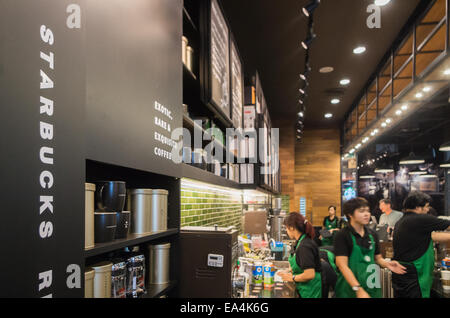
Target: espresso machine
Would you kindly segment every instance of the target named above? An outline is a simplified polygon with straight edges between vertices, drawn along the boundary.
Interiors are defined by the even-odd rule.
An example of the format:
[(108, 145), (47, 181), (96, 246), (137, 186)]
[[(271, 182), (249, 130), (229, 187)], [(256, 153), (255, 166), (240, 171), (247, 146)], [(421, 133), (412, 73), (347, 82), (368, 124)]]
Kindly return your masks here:
[(282, 214), (281, 202), (281, 198), (275, 198), (273, 201), (272, 207), (269, 211), (270, 238), (278, 242), (282, 242), (287, 237), (286, 232), (284, 224), (285, 215)]

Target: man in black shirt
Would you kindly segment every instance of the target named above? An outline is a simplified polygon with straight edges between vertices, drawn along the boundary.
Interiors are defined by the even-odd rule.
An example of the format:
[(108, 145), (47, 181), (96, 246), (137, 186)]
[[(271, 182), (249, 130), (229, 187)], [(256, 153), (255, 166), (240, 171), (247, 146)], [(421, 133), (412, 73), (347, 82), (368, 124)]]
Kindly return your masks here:
[(345, 203), (343, 209), (345, 214), (350, 221), (348, 226), (337, 233), (334, 244), (334, 248), (336, 255), (336, 264), (339, 270), (338, 280), (336, 286), (336, 298), (381, 298), (381, 287), (379, 271), (376, 264), (384, 268), (388, 268), (394, 272), (401, 274), (404, 273), (405, 268), (395, 261), (388, 262), (381, 256), (378, 239), (376, 234), (368, 229), (367, 226), (371, 218), (369, 203), (363, 198), (356, 198)]
[(433, 242), (450, 242), (450, 233), (437, 233), (436, 231), (450, 230), (450, 221), (442, 220), (428, 214), (431, 198), (426, 194), (419, 192), (411, 192), (404, 203), (404, 216), (396, 225), (393, 238), (394, 258), (407, 268), (407, 273), (404, 275), (393, 275), (392, 282), (393, 280), (394, 296), (397, 298), (429, 298), (433, 281), (434, 261), (434, 255)]

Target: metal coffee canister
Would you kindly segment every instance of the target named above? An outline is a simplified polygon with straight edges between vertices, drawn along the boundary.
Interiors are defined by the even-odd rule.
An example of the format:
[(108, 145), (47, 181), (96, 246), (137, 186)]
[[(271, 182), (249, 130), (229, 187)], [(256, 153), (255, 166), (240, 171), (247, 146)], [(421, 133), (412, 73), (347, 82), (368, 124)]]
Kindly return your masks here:
[(168, 196), (169, 192), (166, 190), (157, 189), (159, 190), (153, 190), (152, 195), (153, 197), (152, 201), (151, 220), (151, 232), (162, 231), (167, 231), (167, 222)]
[(151, 218), (152, 210), (153, 190), (149, 189), (135, 189), (129, 191), (129, 199), (131, 214), (131, 233), (136, 234), (144, 234), (152, 232), (152, 222)]
[(91, 267), (95, 270), (94, 281), (94, 298), (111, 298), (112, 266), (113, 264), (110, 262), (101, 262)]
[(170, 259), (170, 251), (171, 243), (155, 245), (148, 245), (149, 253), (149, 285), (159, 285), (166, 284), (170, 282), (170, 269), (169, 265)]
[(94, 296), (94, 277), (95, 271), (91, 268), (87, 268), (85, 271), (85, 288), (84, 297), (87, 298), (93, 298)]
[(95, 196), (95, 192), (96, 188), (95, 184), (85, 183), (85, 249), (94, 247), (94, 234), (95, 236), (94, 227), (94, 216)]

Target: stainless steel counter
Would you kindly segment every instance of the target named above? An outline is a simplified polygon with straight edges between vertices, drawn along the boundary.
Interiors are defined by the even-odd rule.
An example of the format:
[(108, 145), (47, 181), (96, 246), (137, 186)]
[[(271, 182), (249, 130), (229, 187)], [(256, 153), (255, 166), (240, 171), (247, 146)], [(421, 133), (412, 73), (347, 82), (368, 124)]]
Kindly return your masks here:
[(269, 289), (264, 289), (264, 287), (257, 287), (251, 284), (250, 293), (250, 298), (267, 298), (265, 299), (272, 298), (299, 298), (296, 289), (295, 284), (291, 282), (287, 282), (285, 283), (276, 283), (273, 288)]

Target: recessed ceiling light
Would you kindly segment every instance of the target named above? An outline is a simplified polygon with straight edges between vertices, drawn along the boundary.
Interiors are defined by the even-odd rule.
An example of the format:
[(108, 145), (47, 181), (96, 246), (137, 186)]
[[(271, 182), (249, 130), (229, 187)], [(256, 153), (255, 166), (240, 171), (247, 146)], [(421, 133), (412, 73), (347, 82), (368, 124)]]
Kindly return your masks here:
[(425, 92), (430, 92), (431, 91), (431, 87), (427, 86), (428, 87), (424, 87), (423, 90)]
[(369, 137), (367, 137), (363, 139), (362, 142), (365, 143), (369, 141)]
[(397, 116), (401, 116), (402, 115), (402, 111), (401, 110), (397, 110), (396, 113)]
[(386, 123), (382, 123), (381, 125), (384, 129), (385, 127), (386, 129), (387, 125)]
[(329, 119), (333, 117), (333, 114), (329, 113), (328, 113), (323, 116), (328, 119)]
[(400, 108), (404, 111), (406, 111), (408, 109), (408, 105), (404, 105)]
[(422, 93), (418, 93), (414, 96), (417, 98), (422, 98), (423, 96), (423, 94)]
[(332, 67), (324, 67), (320, 69), (319, 72), (322, 73), (330, 73), (334, 71), (334, 68)]
[(338, 99), (332, 99), (331, 102), (333, 104), (339, 104), (340, 102), (340, 100)]
[(392, 119), (388, 118), (386, 121), (387, 124), (390, 124), (392, 121)]
[(300, 117), (304, 117), (304, 112), (299, 112), (298, 115)]
[(345, 86), (350, 84), (350, 80), (348, 79), (342, 79), (340, 82), (341, 85)]
[(365, 52), (366, 50), (366, 49), (364, 46), (360, 46), (356, 48), (353, 51), (354, 54), (361, 54)]
[(380, 6), (384, 6), (390, 2), (390, 0), (375, 0), (375, 5)]
[(450, 69), (446, 69), (444, 72), (444, 75), (450, 75)]

